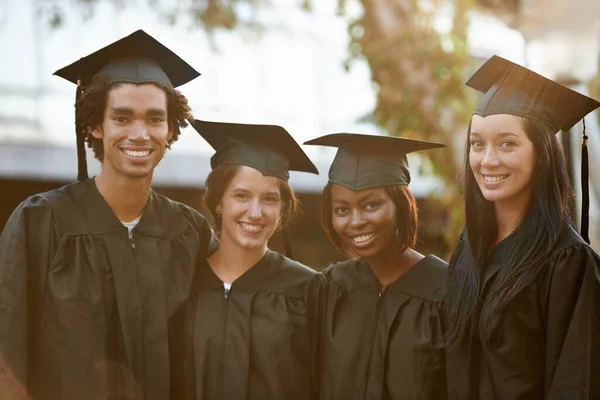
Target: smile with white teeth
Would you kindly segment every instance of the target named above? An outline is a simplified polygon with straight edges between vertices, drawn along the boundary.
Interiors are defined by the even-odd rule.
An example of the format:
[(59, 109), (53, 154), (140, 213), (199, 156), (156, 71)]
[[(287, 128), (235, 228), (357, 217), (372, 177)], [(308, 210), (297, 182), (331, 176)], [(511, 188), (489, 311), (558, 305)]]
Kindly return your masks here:
[(359, 244), (361, 244), (367, 242), (373, 238), (376, 234), (376, 232), (371, 232), (373, 233), (359, 235), (351, 237), (351, 239), (354, 243)]
[(487, 175), (482, 175), (483, 179), (486, 183), (493, 183), (498, 182), (507, 178), (509, 176), (507, 175), (497, 175), (493, 176)]
[(243, 229), (244, 230), (253, 233), (257, 233), (262, 232), (263, 228), (263, 225), (259, 224), (254, 224), (243, 222), (238, 223), (240, 224)]
[(129, 156), (134, 157), (146, 157), (150, 155), (150, 150), (141, 150), (141, 151), (126, 149), (122, 149), (123, 153)]

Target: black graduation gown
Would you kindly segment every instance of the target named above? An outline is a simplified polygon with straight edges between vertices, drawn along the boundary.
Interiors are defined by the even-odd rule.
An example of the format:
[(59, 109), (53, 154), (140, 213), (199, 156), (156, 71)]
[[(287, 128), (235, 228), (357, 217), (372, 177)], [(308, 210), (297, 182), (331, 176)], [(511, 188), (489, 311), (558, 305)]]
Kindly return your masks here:
[(316, 362), (319, 298), (324, 281), (315, 271), (278, 253), (269, 250), (261, 260), (233, 283), (226, 298), (222, 281), (215, 274), (205, 261), (201, 266), (197, 282), (199, 286), (194, 305), (195, 323), (190, 331), (193, 350), (188, 356), (186, 372), (196, 382), (182, 398), (241, 400), (271, 399), (302, 400), (315, 398), (317, 373)]
[[(510, 236), (495, 247), (486, 266), (483, 281), (481, 312), (474, 317), (477, 322), (477, 336), (465, 341), (458, 347), (447, 352), (447, 363), (449, 394), (451, 399), (467, 399), (469, 387), (472, 392), (471, 399), (493, 400), (534, 399), (600, 399), (600, 259), (585, 243), (570, 223), (563, 230), (548, 263), (534, 281), (523, 290), (506, 309), (499, 329), (490, 341), (483, 341), (484, 333), (483, 319), (490, 311), (489, 292), (501, 282), (497, 278), (504, 264), (504, 254), (510, 251), (514, 239)], [(460, 260), (460, 256), (466, 249), (461, 241), (451, 261), (450, 269)], [(469, 367), (473, 370), (469, 379)]]
[(177, 318), (173, 318), (188, 298), (194, 277), (197, 256), (205, 258), (212, 234), (203, 217), (192, 209), (151, 191), (148, 202), (130, 240), (127, 230), (114, 214), (97, 189), (92, 178), (27, 198), (12, 214), (0, 238), (0, 397), (25, 389), (33, 399), (168, 399), (172, 389), (170, 381), (170, 346), (180, 340)]
[(443, 337), (444, 331), (443, 292), (448, 264), (433, 255), (428, 255), (380, 293), (380, 284), (365, 260), (349, 260), (329, 266), (323, 271), (329, 281), (324, 326), (322, 357), (321, 394), (322, 399), (346, 400), (351, 399), (444, 399), (446, 394)]

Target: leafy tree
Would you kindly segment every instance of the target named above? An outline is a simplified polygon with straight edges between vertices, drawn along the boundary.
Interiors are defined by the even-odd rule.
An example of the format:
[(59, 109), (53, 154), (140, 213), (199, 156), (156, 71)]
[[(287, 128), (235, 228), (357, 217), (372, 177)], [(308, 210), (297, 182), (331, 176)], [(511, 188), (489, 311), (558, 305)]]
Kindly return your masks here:
[[(447, 246), (447, 251), (453, 248), (463, 223), (462, 200), (457, 179), (461, 162), (460, 150), (463, 146), (465, 131), (473, 106), (471, 97), (464, 85), (466, 74), (471, 62), (467, 47), (468, 12), (473, 6), (473, 0), (453, 0), (453, 14), (452, 27), (449, 32), (441, 33), (434, 29), (435, 10), (449, 0), (358, 0), (363, 7), (363, 15), (348, 24), (349, 39), (349, 58), (346, 65), (350, 69), (354, 59), (365, 58), (372, 72), (372, 80), (377, 90), (377, 102), (370, 118), (390, 135), (409, 137), (445, 143), (451, 145), (445, 151), (422, 152), (425, 162), (422, 167), (431, 171), (446, 184), (442, 195), (428, 198), (428, 208), (445, 210), (446, 223), (431, 229), (441, 229), (441, 235)], [(240, 21), (236, 13), (237, 3), (249, 3), (256, 6), (267, 3), (269, 0), (180, 0), (176, 2), (164, 0), (145, 0), (167, 21), (172, 23), (181, 18), (189, 18), (208, 32), (218, 29), (236, 29), (242, 26), (252, 26), (257, 21)], [(111, 1), (120, 7), (133, 5), (125, 0), (39, 0), (40, 14), (51, 26), (58, 27), (64, 23), (65, 8), (78, 5), (84, 18), (90, 16), (99, 1)], [(516, 3), (517, 0), (478, 0), (486, 6), (495, 7)], [(309, 13), (315, 0), (299, 0), (299, 5)], [(337, 13), (344, 14), (347, 0), (338, 0)]]

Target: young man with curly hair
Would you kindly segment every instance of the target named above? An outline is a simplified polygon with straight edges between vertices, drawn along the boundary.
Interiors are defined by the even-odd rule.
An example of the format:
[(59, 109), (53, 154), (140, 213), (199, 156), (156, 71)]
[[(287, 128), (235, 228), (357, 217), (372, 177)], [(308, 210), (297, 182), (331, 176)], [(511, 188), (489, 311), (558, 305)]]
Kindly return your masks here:
[[(78, 85), (76, 112), (79, 166), (79, 181), (51, 191), (29, 197), (14, 211), (0, 237), (0, 399), (8, 391), (36, 399), (175, 399), (180, 388), (178, 367), (184, 332), (183, 309), (190, 294), (197, 257), (205, 258), (212, 244), (212, 233), (204, 218), (192, 209), (156, 193), (151, 188), (153, 171), (191, 116), (186, 98), (174, 88), (198, 76), (197, 72), (172, 52), (143, 31), (138, 31), (60, 70), (56, 74)], [(100, 174), (88, 180), (83, 143), (91, 147), (102, 165)]]

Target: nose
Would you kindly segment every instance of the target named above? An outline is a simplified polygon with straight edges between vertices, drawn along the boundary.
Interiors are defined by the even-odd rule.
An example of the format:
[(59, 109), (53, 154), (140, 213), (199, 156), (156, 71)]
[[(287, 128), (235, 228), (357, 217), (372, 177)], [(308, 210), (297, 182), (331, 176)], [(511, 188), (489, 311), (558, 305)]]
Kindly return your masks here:
[(481, 165), (485, 167), (495, 167), (500, 165), (500, 161), (494, 146), (487, 146), (485, 152), (481, 161)]
[(134, 123), (130, 132), (129, 137), (130, 140), (136, 142), (141, 142), (148, 141), (149, 139), (148, 131), (145, 123), (141, 121), (136, 121), (138, 122)]
[(354, 228), (358, 228), (364, 225), (366, 221), (365, 220), (363, 216), (363, 213), (359, 210), (353, 210), (350, 223), (350, 227)]
[(253, 199), (253, 200), (249, 202), (247, 214), (249, 218), (253, 220), (257, 220), (261, 218), (262, 214), (262, 205), (260, 199)]

